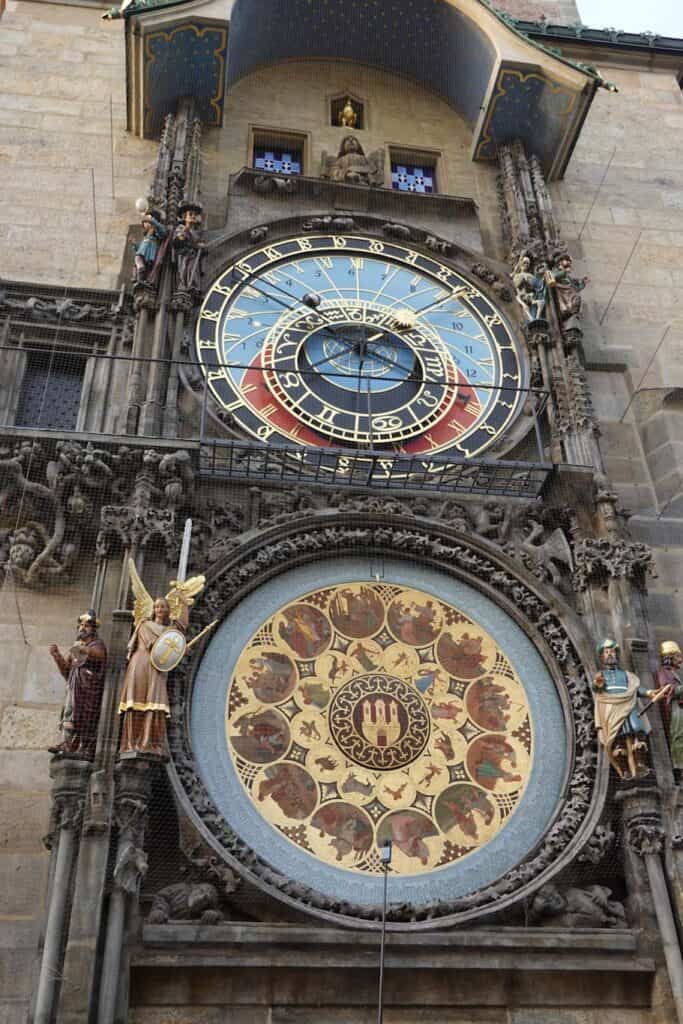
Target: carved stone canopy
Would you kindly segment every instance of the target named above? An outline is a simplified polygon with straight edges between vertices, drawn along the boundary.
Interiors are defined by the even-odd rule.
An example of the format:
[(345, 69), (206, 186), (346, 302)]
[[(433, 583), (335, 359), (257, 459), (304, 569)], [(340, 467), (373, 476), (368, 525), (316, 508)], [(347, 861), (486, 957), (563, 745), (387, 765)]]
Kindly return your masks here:
[[(503, 553), (497, 552), (446, 527), (426, 526), (401, 517), (331, 514), (311, 517), (305, 522), (280, 524), (234, 550), (214, 570), (196, 610), (196, 628), (235, 609), (252, 591), (297, 566), (355, 551), (373, 560), (385, 555), (433, 567), (481, 592), (498, 605), (532, 641), (551, 673), (561, 702), (572, 755), (563, 792), (537, 846), (490, 884), (450, 900), (404, 902), (390, 906), (390, 928), (421, 929), (489, 916), (527, 898), (577, 857), (597, 828), (606, 790), (607, 775), (603, 763), (598, 764), (592, 724), (592, 700), (588, 680), (590, 645), (575, 622), (561, 621), (555, 604), (540, 583)], [(283, 901), (340, 924), (376, 928), (381, 908), (334, 898), (273, 868), (229, 825), (210, 796), (195, 760), (189, 728), (192, 689), (201, 656), (183, 663), (171, 685), (172, 717), (169, 732), (172, 757), (171, 776), (179, 801), (207, 843), (245, 878)]]

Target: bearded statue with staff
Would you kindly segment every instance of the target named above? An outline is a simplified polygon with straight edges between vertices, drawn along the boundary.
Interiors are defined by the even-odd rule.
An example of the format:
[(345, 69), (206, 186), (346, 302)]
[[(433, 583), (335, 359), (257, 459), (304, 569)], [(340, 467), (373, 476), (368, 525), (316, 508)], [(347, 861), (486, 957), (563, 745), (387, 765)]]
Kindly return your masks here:
[(170, 584), (171, 588), (165, 597), (152, 598), (143, 584), (131, 559), (128, 563), (134, 598), (134, 630), (128, 645), (128, 659), (119, 706), (119, 714), (123, 716), (120, 743), (120, 755), (125, 758), (140, 755), (166, 758), (166, 718), (170, 716), (166, 675), (179, 664), (187, 650), (203, 636), (215, 623), (203, 630), (190, 644), (186, 643), (190, 607), (204, 586), (205, 577), (200, 575), (184, 580), (173, 580)]

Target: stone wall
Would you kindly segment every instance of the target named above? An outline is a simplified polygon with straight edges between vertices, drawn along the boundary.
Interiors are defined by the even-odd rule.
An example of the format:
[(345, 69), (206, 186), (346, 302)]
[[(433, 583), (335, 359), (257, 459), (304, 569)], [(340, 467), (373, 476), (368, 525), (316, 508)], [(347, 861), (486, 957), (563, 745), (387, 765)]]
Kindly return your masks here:
[(305, 174), (315, 176), (320, 173), (323, 155), (336, 156), (347, 130), (330, 124), (330, 99), (350, 92), (364, 103), (365, 128), (355, 132), (367, 155), (381, 147), (386, 151), (386, 176), (390, 174), (389, 151), (392, 147), (437, 155), (437, 189), (443, 193), (474, 198), (479, 205), (485, 233), (496, 230), (495, 165), (473, 163), (470, 158), (471, 131), (451, 107), (416, 84), (381, 71), (340, 62), (294, 61), (278, 66), (266, 68), (237, 82), (226, 100), (224, 129), (208, 132), (202, 146), (204, 157), (203, 195), (214, 227), (224, 220), (228, 175), (251, 163), (251, 130), (268, 129), (299, 133), (305, 141)]
[(538, 20), (543, 17), (552, 24), (572, 24), (581, 22), (576, 0), (497, 0), (496, 7), (518, 18), (529, 20)]
[(58, 642), (63, 651), (74, 641), (76, 619), (88, 602), (86, 587), (61, 587), (49, 593), (37, 593), (15, 588), (7, 580), (0, 593), (0, 634), (3, 644), (4, 669), (0, 677), (0, 1020), (5, 1024), (19, 1024), (24, 1021), (35, 980), (33, 974), (35, 952), (43, 916), (49, 856), (41, 840), (48, 830), (50, 784), (47, 747), (59, 741), (57, 726), (65, 689), (64, 682), (47, 650), (50, 643)]
[[(0, 242), (3, 254), (2, 275), (10, 279), (63, 283), (75, 287), (110, 288), (116, 287), (128, 225), (136, 220), (133, 200), (144, 191), (158, 145), (130, 137), (125, 130), (125, 61), (122, 22), (103, 23), (100, 9), (9, 0), (0, 25), (0, 172), (3, 184), (0, 200)], [(97, 269), (92, 188), (92, 170), (94, 174), (99, 260)], [(112, 146), (114, 169), (112, 196)]]
[(602, 66), (603, 73), (619, 87), (618, 95), (599, 90), (563, 182), (552, 186), (553, 201), (562, 232), (575, 258), (574, 272), (591, 277), (584, 301), (584, 342), (608, 472), (624, 507), (637, 513), (631, 523), (641, 537), (659, 548), (660, 577), (651, 584), (650, 614), (661, 635), (683, 640), (683, 602), (677, 590), (683, 566), (683, 462), (680, 403), (673, 389), (683, 387), (683, 317), (680, 306), (683, 272), (680, 267), (683, 250), (683, 170), (673, 141), (683, 132), (683, 98), (673, 72), (647, 72)]

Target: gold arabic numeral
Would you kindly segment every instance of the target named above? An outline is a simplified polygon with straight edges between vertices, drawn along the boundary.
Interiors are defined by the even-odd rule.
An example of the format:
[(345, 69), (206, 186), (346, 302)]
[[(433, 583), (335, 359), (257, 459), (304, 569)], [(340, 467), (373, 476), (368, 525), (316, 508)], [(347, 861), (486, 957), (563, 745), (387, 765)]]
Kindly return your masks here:
[(499, 399), (498, 404), (503, 407), (512, 410), (514, 406), (513, 407), (513, 403), (505, 401), (506, 400)]
[(408, 255), (403, 257), (403, 261), (411, 265), (415, 265), (419, 257), (418, 253), (412, 250)]
[(282, 376), (282, 387), (292, 389), (298, 387), (300, 382), (300, 378), (298, 374), (292, 371), (287, 371)]
[(203, 310), (201, 314), (201, 319), (213, 322), (217, 322), (220, 317), (220, 311)]
[(198, 345), (198, 349), (201, 351), (212, 350), (217, 352), (217, 343), (214, 341), (199, 341)]
[(515, 381), (519, 380), (519, 376), (517, 373), (513, 374), (511, 374), (507, 372), (506, 371), (503, 375), (503, 379), (507, 378), (511, 380), (511, 381)]
[(221, 379), (226, 379), (226, 375), (224, 369), (218, 370), (212, 370), (208, 371), (207, 378), (208, 382), (211, 383)]
[(281, 258), (283, 254), (280, 251), (277, 247), (273, 246), (265, 248), (264, 254), (270, 263)]
[(374, 240), (370, 242), (370, 252), (378, 254), (384, 253), (384, 243), (380, 241)]
[(436, 275), (438, 280), (443, 282), (447, 282), (452, 277), (452, 273), (449, 269), (445, 267), (441, 267)]
[(495, 428), (493, 426), (489, 425), (484, 425), (482, 428), (485, 432), (492, 436), (495, 436), (497, 432)]
[(236, 264), (236, 269), (245, 275), (250, 275), (252, 272), (252, 267), (247, 261), (242, 261)]
[[(309, 239), (299, 237), (297, 240), (297, 244), (301, 252), (302, 251), (311, 251), (313, 247)], [(297, 270), (299, 269), (297, 263)]]
[(491, 328), (492, 327), (502, 325), (502, 320), (498, 314), (488, 314), (483, 317), (483, 320), (487, 327)]
[(257, 428), (256, 432), (258, 437), (263, 440), (267, 440), (275, 431), (274, 427), (269, 425), (263, 424)]
[(333, 245), (335, 249), (341, 249), (346, 248), (347, 244), (347, 240), (341, 236), (332, 236)]
[(381, 479), (389, 479), (391, 476), (393, 467), (393, 463), (391, 460), (381, 459), (376, 464), (381, 472), (375, 474)]

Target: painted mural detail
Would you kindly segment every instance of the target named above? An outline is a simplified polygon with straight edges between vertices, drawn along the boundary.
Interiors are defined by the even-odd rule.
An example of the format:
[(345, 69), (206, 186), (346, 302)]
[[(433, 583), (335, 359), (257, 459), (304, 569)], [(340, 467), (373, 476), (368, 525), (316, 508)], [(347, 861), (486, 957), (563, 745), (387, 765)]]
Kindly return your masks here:
[(380, 873), (378, 845), (390, 838), (395, 846), (391, 871), (407, 875), (443, 868), (482, 847), (502, 830), (521, 799), (532, 765), (533, 730), (525, 691), (517, 674), (495, 639), (462, 611), (423, 591), (379, 581), (343, 584), (311, 592), (282, 607), (262, 624), (238, 659), (228, 691), (225, 731), (233, 765), (251, 800), (271, 826), (313, 856), (338, 867), (368, 873)]

